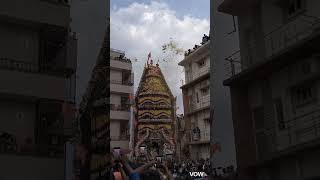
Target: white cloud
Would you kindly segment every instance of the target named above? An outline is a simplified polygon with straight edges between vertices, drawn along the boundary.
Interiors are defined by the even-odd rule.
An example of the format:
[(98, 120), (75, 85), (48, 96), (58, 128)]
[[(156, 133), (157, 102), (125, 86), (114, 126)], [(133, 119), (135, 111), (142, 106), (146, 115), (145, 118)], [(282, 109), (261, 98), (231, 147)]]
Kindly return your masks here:
[[(179, 44), (179, 46), (184, 49), (191, 49), (195, 44), (199, 44), (202, 38), (203, 34), (208, 34), (210, 25), (209, 23), (209, 19), (200, 19), (187, 15), (180, 19), (176, 15), (175, 11), (171, 9), (167, 4), (153, 1), (149, 4), (137, 3), (133, 3), (127, 7), (123, 8), (118, 8), (114, 7), (111, 11), (111, 47), (117, 49), (123, 50), (126, 52), (126, 56), (132, 59), (138, 59), (138, 63), (133, 61), (133, 66), (135, 78), (135, 91), (138, 86), (144, 65), (146, 62), (148, 53), (152, 52), (152, 57), (156, 62), (159, 58), (159, 63), (168, 84), (174, 96), (177, 96), (177, 106), (179, 106), (178, 112), (182, 114), (183, 110), (181, 91), (181, 80), (184, 80), (183, 68), (177, 64), (183, 59), (184, 56), (164, 55), (162, 51), (162, 45), (169, 42), (171, 39)], [(165, 58), (169, 61), (167, 63), (161, 60)]]

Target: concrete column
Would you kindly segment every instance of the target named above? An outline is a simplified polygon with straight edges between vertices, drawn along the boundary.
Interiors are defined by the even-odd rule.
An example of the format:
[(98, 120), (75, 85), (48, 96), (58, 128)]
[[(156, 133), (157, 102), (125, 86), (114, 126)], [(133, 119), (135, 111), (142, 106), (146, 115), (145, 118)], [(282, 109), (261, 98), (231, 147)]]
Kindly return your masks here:
[(228, 78), (226, 68), (226, 58), (235, 52), (239, 49), (238, 31), (235, 29), (234, 24), (237, 24), (231, 15), (218, 12), (218, 7), (224, 0), (211, 1), (211, 22), (210, 39), (211, 43), (210, 56), (211, 61), (210, 66), (211, 72), (210, 76), (211, 110), (210, 108), (212, 121), (211, 126), (211, 148), (215, 143), (219, 143), (222, 150), (211, 155), (212, 159), (211, 160), (214, 167), (226, 167), (232, 165), (236, 168), (236, 157), (234, 141), (233, 127), (231, 111), (231, 104), (229, 87), (223, 86), (223, 81)]

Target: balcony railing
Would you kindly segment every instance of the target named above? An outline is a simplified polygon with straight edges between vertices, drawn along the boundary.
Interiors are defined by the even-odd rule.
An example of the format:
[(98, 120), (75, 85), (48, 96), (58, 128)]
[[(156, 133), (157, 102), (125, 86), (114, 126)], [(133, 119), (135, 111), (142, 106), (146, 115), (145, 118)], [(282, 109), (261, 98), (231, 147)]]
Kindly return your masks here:
[(125, 57), (113, 57), (109, 59), (114, 60), (128, 63), (132, 63), (131, 60)]
[(119, 136), (111, 136), (111, 140), (115, 141), (128, 140), (130, 139), (130, 135), (121, 135)]
[(239, 73), (246, 68), (245, 67), (241, 62), (241, 59), (240, 50), (238, 50), (228, 57), (224, 59), (226, 60), (226, 61), (224, 65), (225, 67), (226, 76), (229, 77), (231, 77)]
[(131, 86), (134, 84), (132, 82), (128, 81), (113, 80), (110, 80), (110, 83), (113, 84), (117, 84), (122, 85)]
[(16, 61), (11, 59), (5, 58), (0, 58), (0, 68), (3, 69), (14, 70), (28, 72), (38, 72), (39, 70), (39, 66), (37, 64), (29, 63), (30, 62)]
[(188, 83), (206, 74), (210, 72), (210, 68), (208, 67), (204, 67), (202, 68), (198, 71), (197, 72), (193, 72), (193, 73), (188, 75), (187, 77), (186, 75), (186, 83)]
[(193, 130), (190, 130), (191, 137), (189, 138), (191, 138), (190, 141), (192, 143), (201, 142), (205, 142), (210, 141), (210, 130), (201, 130), (200, 128), (200, 133), (198, 134), (193, 132)]
[(130, 110), (130, 105), (125, 104), (127, 105), (122, 105), (110, 104), (110, 110), (115, 111), (124, 111), (129, 112)]
[(0, 69), (4, 69), (17, 71), (35, 73), (57, 73), (62, 74), (69, 73), (72, 71), (71, 69), (57, 66), (48, 64), (41, 64), (41, 65), (33, 63), (28, 62), (18, 61), (12, 59), (6, 58), (0, 58)]
[(205, 108), (210, 106), (210, 95), (206, 95), (199, 99), (199, 102), (195, 101), (194, 102), (190, 104), (190, 110), (191, 112), (196, 111), (200, 109)]
[(318, 31), (320, 27), (320, 18), (310, 16), (303, 14), (299, 16), (295, 19), (296, 20), (291, 21), (284, 25), (267, 34), (264, 39), (265, 41), (266, 53), (266, 57), (269, 57), (275, 54), (284, 49), (289, 48), (289, 47), (306, 38), (316, 31)]
[(281, 131), (280, 128), (280, 124), (259, 130), (257, 137), (258, 153), (260, 158), (268, 157), (272, 153), (277, 153), (275, 152), (286, 150), (301, 144), (307, 143), (320, 138), (320, 109), (318, 109), (286, 121), (281, 124)]
[(198, 78), (208, 73), (209, 73), (210, 69), (210, 68), (206, 66), (207, 67), (200, 68), (200, 70), (193, 74), (193, 80)]
[[(267, 34), (263, 37), (263, 41), (265, 49), (265, 53), (264, 58), (269, 58), (285, 50), (288, 50), (299, 42), (306, 39), (316, 32), (319, 32), (320, 28), (320, 18), (306, 15), (302, 14), (295, 19), (281, 26)], [(258, 50), (256, 43), (250, 43), (248, 46), (247, 53), (242, 53), (240, 59), (240, 50), (236, 51), (228, 57), (225, 58), (226, 62), (225, 67), (226, 65), (226, 73), (228, 77), (234, 76), (242, 71), (255, 64), (260, 61), (256, 60), (257, 56)]]
[(125, 54), (125, 51), (120, 50), (112, 48), (110, 48), (110, 50), (121, 54)]

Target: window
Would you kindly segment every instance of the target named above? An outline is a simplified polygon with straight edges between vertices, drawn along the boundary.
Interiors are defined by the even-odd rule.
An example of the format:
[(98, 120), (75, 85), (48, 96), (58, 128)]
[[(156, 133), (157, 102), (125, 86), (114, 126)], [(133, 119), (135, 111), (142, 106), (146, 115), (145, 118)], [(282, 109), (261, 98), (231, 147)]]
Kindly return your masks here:
[(292, 103), (295, 107), (304, 105), (309, 103), (316, 99), (316, 90), (314, 84), (315, 83), (307, 83), (309, 84), (304, 84), (297, 87), (294, 87), (292, 90)]
[(198, 92), (196, 93), (197, 103), (199, 103), (199, 96)]
[(264, 127), (264, 110), (262, 106), (261, 107), (255, 108), (253, 111), (253, 118), (256, 130), (263, 129)]
[(277, 98), (274, 102), (276, 117), (278, 122), (278, 126), (279, 130), (281, 130), (285, 129), (284, 116), (283, 110), (283, 106), (281, 98)]

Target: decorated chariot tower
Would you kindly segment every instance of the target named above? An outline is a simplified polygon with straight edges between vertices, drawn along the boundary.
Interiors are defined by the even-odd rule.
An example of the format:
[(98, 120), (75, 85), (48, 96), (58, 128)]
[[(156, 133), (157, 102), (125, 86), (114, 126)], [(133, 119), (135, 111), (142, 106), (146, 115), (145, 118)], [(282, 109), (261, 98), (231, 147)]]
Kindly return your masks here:
[(136, 118), (137, 122), (135, 130), (135, 155), (138, 156), (142, 154), (141, 149), (145, 149), (147, 154), (153, 158), (156, 156), (162, 156), (175, 153), (174, 125), (176, 116), (175, 110), (176, 100), (173, 96), (160, 69), (159, 64), (153, 65), (152, 59), (151, 62), (146, 64), (136, 94)]

